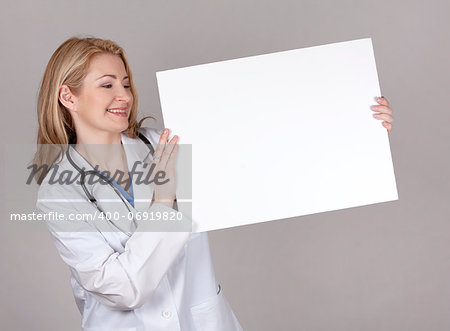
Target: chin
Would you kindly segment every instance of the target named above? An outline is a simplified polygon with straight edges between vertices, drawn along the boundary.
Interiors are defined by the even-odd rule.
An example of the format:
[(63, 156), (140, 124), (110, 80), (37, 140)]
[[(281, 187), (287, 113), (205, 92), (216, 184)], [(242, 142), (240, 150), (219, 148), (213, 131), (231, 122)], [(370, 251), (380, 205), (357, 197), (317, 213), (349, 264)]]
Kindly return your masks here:
[(128, 123), (125, 125), (121, 126), (118, 128), (119, 132), (122, 132), (128, 129)]
[(121, 124), (123, 125), (118, 124), (109, 126), (106, 130), (114, 133), (120, 133), (128, 129), (128, 122), (125, 124)]

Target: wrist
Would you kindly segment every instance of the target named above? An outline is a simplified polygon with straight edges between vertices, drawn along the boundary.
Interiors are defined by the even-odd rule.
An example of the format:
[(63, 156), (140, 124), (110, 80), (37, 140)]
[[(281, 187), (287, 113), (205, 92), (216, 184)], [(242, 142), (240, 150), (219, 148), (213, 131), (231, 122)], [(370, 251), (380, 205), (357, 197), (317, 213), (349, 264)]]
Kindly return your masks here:
[(173, 208), (174, 203), (174, 199), (156, 199), (152, 202), (157, 203), (159, 203), (165, 205), (170, 208)]

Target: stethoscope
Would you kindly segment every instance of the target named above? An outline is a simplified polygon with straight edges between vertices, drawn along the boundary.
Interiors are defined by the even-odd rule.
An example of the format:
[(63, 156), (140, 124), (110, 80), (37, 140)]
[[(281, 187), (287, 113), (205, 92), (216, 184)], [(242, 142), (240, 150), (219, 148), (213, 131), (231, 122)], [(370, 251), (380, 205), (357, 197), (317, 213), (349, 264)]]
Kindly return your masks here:
[[(103, 180), (110, 186), (123, 202), (130, 213), (131, 211), (127, 203), (124, 199), (122, 195), (114, 185), (110, 179), (106, 176), (99, 172), (94, 170), (85, 171), (78, 166), (74, 161), (70, 155), (69, 150), (72, 145), (66, 150), (66, 156), (70, 164), (77, 170), (80, 175), (80, 184), (86, 196), (92, 205), (94, 205), (99, 212), (116, 228), (129, 237), (131, 237), (132, 233), (125, 231), (119, 227), (107, 217), (108, 214), (98, 205), (98, 201), (91, 192), (87, 189), (85, 182), (86, 176), (89, 175), (98, 176)], [(153, 156), (155, 151), (149, 140), (142, 134), (138, 132), (138, 137), (146, 144), (150, 151), (149, 153)], [(133, 217), (133, 222), (136, 228), (137, 225), (135, 220)]]

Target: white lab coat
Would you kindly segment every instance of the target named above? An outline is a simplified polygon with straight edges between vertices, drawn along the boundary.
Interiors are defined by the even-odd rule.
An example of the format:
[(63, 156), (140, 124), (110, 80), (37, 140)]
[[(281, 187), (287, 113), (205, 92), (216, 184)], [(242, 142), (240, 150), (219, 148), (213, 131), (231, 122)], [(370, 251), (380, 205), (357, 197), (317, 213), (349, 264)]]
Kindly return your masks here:
[[(112, 228), (108, 231), (109, 222), (100, 229), (98, 223), (87, 221), (47, 221), (47, 226), (60, 255), (71, 271), (71, 283), (76, 303), (82, 315), (82, 329), (86, 331), (127, 331), (182, 330), (233, 331), (242, 329), (216, 280), (211, 259), (207, 233), (131, 231), (131, 237)], [(84, 192), (79, 184), (63, 185), (49, 184), (48, 174), (39, 188), (37, 210), (43, 213), (56, 211), (67, 216), (71, 214), (94, 213), (97, 209), (88, 201)], [(165, 205), (157, 203), (151, 204), (152, 190), (149, 185), (134, 185), (135, 206), (127, 205), (133, 211), (175, 211)], [(129, 168), (135, 160), (141, 160), (150, 152), (140, 139), (132, 139), (123, 134), (121, 136), (127, 157)], [(94, 194), (97, 200), (118, 199), (111, 186), (96, 184), (94, 188)], [(139, 129), (156, 148), (161, 132), (148, 128)], [(77, 152), (71, 149), (71, 156), (78, 166), (89, 170), (93, 169)], [(59, 165), (59, 173), (65, 170), (76, 172), (65, 157)], [(113, 207), (121, 212), (127, 212), (122, 202)], [(142, 144), (140, 151), (129, 148), (129, 144)]]

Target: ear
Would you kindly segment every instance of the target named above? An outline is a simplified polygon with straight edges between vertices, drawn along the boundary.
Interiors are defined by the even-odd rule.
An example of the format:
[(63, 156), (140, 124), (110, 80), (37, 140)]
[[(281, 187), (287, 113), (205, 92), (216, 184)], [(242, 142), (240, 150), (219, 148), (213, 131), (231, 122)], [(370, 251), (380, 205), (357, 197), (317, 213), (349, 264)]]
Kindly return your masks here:
[(59, 91), (59, 94), (58, 98), (61, 103), (70, 111), (74, 111), (75, 109), (75, 97), (70, 90), (70, 88), (66, 85), (62, 85)]

